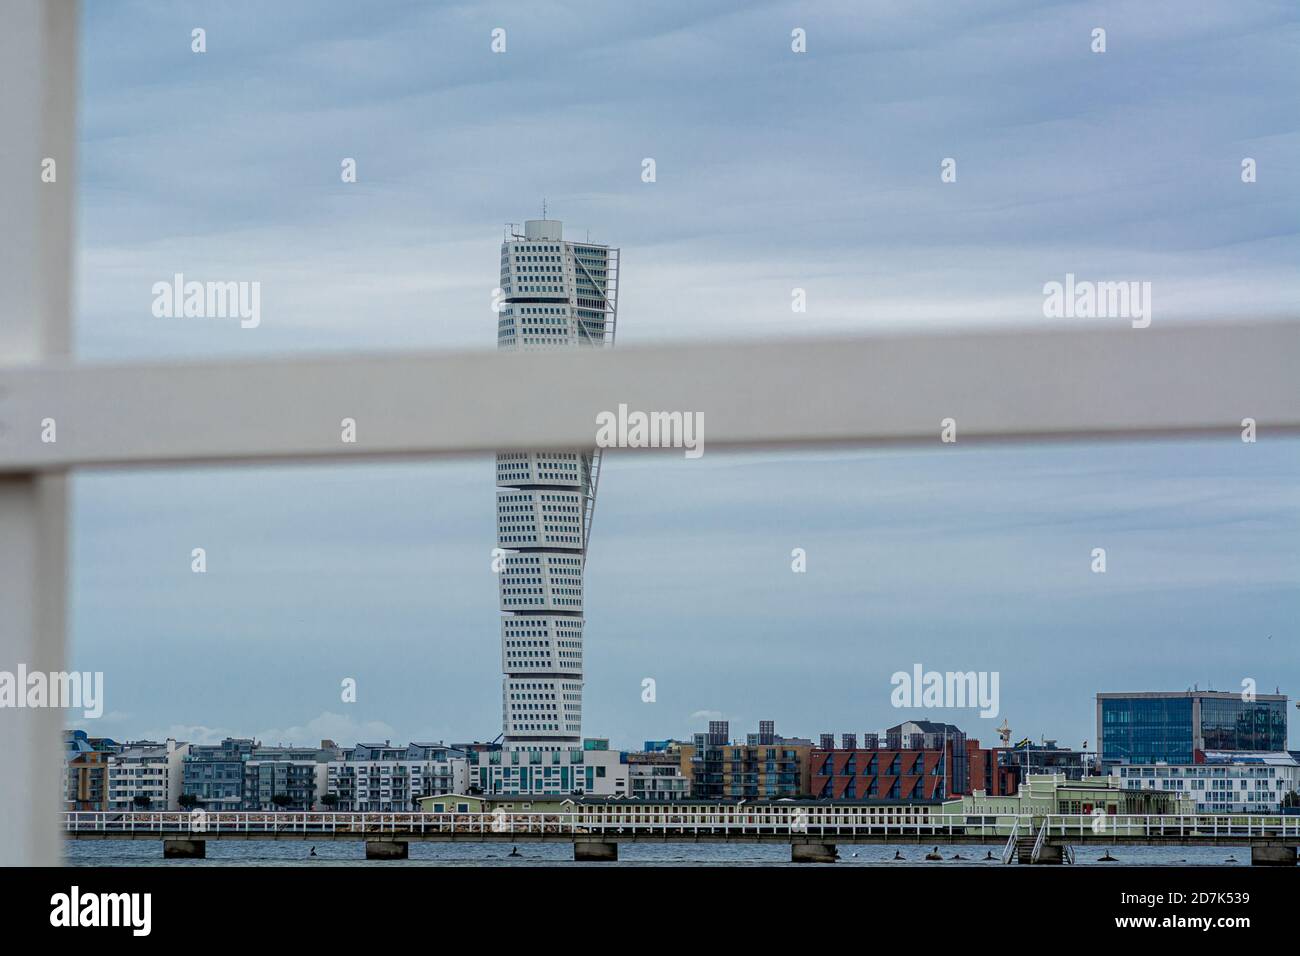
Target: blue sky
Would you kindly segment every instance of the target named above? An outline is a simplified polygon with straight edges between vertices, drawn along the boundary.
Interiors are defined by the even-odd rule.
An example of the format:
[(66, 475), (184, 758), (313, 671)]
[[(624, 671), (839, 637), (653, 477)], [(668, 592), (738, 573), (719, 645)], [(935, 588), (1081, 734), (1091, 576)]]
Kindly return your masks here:
[[(1005, 3), (87, 3), (83, 30), (77, 354), (92, 361), (387, 349), (492, 347), (501, 226), (539, 215), (542, 197), (569, 233), (623, 247), (619, 343), (1042, 323), (1042, 284), (1065, 276), (1151, 281), (1156, 322), (1293, 316), (1299, 290), (1300, 16), (1292, 3)], [(919, 714), (889, 707), (889, 674), (910, 667), (1001, 672), (1002, 714), (987, 722), (971, 711), (934, 712), (988, 741), (1004, 715), (1017, 734), (1092, 741), (1096, 690), (1238, 688), (1245, 677), (1299, 696), (1300, 442), (1262, 439), (1023, 448), (612, 458), (604, 475), (587, 579), (586, 730), (624, 744), (700, 730), (709, 715), (725, 715), (739, 734), (770, 716), (786, 734), (873, 730)], [(268, 740), (492, 738), (501, 725), (491, 463), (481, 459), (455, 463), (80, 475), (74, 487), (74, 666), (106, 672), (107, 714), (92, 729), (112, 736), (257, 734)], [(262, 283), (262, 325), (152, 317), (150, 287), (173, 275)], [(358, 678), (358, 703), (340, 703), (339, 680)], [(209, 573), (190, 573), (190, 549), (207, 548)], [(1107, 574), (1089, 572), (1090, 549), (1108, 548)], [(791, 548), (808, 551), (808, 573), (790, 573)], [(357, 159), (359, 182), (340, 182), (341, 158)], [(808, 53), (790, 52), (792, 28), (807, 30)], [(808, 312), (790, 312), (793, 287), (807, 289)], [(943, 158), (957, 159), (957, 182), (939, 183)], [(192, 28), (207, 30), (207, 53), (190, 52)], [(494, 27), (507, 30), (507, 53), (489, 51)], [(1257, 160), (1258, 182), (1241, 183), (1240, 163)], [(1107, 29), (1107, 52), (1088, 49), (1096, 26)], [(657, 702), (641, 702), (642, 678), (657, 680)], [(656, 159), (657, 182), (640, 181), (643, 158)]]

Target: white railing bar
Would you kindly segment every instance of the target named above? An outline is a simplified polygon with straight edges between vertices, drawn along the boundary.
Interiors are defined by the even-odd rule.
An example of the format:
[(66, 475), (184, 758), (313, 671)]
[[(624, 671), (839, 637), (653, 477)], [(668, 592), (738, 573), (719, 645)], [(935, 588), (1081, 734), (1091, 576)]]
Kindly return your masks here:
[[(540, 353), (494, 351), (127, 365), (54, 365), (0, 368), (0, 472), (83, 466), (201, 464), (485, 453), (499, 450), (591, 447), (596, 436), (596, 414), (627, 404), (630, 410), (702, 412), (704, 448), (921, 442), (939, 445), (942, 419), (955, 419), (957, 441), (1208, 436), (1238, 437), (1245, 417), (1254, 418), (1262, 435), (1300, 431), (1300, 391), (1294, 384), (1300, 361), (1300, 323), (1201, 322), (1136, 329), (1099, 323), (1083, 328), (977, 331), (762, 342), (751, 341)], [(56, 419), (58, 441), (43, 444), (39, 422)], [(356, 420), (356, 443), (341, 441), (342, 419)]]
[[(70, 316), (73, 208), (76, 194), (75, 148), (79, 5), (71, 0), (7, 0), (0, 9), (0, 240), (0, 361), (39, 363), (67, 356), (71, 338)], [(62, 671), (65, 654), (67, 515), (66, 476), (44, 465), (28, 470), (8, 468), (0, 483), (0, 669), (11, 669), (21, 661), (33, 672)], [(7, 709), (0, 721), (0, 749), (7, 767), (0, 777), (0, 866), (57, 864), (62, 847), (57, 812), (61, 805), (63, 711), (56, 708)], [(0, 411), (0, 446), (21, 425)], [(39, 172), (45, 158), (55, 159), (55, 182), (43, 182)]]

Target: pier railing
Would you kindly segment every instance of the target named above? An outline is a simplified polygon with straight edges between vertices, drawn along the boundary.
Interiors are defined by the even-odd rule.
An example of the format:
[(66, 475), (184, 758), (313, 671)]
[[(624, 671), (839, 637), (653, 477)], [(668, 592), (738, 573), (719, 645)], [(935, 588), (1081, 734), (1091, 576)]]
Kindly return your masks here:
[(749, 836), (786, 837), (795, 842), (813, 838), (893, 836), (1002, 841), (1019, 832), (1034, 832), (1034, 819), (1042, 819), (1040, 840), (1092, 842), (1138, 840), (1185, 842), (1258, 839), (1300, 843), (1300, 816), (1170, 815), (1032, 815), (894, 814), (871, 818), (831, 811), (771, 812), (740, 809), (684, 808), (661, 810), (581, 810), (554, 812), (467, 813), (369, 812), (151, 811), (137, 812), (68, 811), (63, 816), (67, 835), (139, 837), (190, 834), (197, 838), (318, 836), (342, 838), (452, 837), (495, 839), (528, 836), (634, 838), (638, 836), (728, 839)]

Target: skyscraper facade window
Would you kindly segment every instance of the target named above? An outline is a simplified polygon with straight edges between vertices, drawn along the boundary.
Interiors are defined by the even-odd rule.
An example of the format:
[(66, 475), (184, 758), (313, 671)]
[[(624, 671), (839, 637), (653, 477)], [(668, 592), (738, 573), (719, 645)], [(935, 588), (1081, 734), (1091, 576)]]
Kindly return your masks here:
[[(503, 453), (496, 456), (497, 506), (497, 543), (503, 679), (503, 746), (509, 750), (557, 751), (582, 746), (583, 641), (584, 637), (583, 574), (600, 470), (600, 450), (581, 449), (572, 451)], [(565, 241), (559, 220), (526, 221), (523, 235), (511, 231), (501, 248), (498, 341), (499, 349), (532, 351), (565, 348), (613, 346), (617, 312), (618, 250), (597, 243)]]

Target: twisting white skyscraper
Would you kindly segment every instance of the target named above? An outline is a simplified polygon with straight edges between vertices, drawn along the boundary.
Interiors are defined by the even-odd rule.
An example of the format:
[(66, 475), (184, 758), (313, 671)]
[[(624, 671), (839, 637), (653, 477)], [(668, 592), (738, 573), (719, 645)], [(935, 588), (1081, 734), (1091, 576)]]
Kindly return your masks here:
[[(496, 455), (497, 529), (503, 680), (503, 736), (506, 749), (555, 750), (582, 746), (583, 636), (583, 574), (599, 476), (599, 449), (564, 452), (521, 452)], [(529, 220), (522, 236), (512, 231), (502, 245), (498, 332), (498, 348), (527, 350), (613, 346), (617, 314), (618, 250), (600, 244), (564, 241), (561, 221)]]

